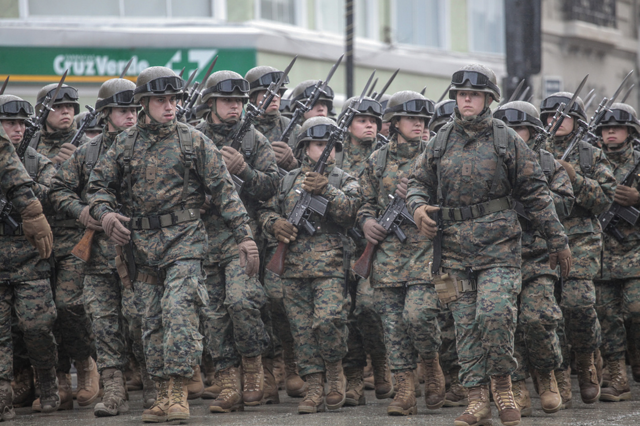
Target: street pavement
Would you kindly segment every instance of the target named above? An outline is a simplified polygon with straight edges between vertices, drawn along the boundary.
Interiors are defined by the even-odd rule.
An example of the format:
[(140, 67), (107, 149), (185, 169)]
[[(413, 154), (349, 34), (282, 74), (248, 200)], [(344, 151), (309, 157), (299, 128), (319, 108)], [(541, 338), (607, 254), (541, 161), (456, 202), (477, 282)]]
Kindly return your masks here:
[[(391, 417), (386, 415), (386, 407), (390, 400), (376, 400), (373, 391), (366, 391), (367, 406), (343, 408), (337, 411), (302, 416), (297, 414), (297, 404), (299, 400), (287, 397), (285, 391), (280, 391), (281, 404), (247, 408), (244, 412), (228, 414), (211, 414), (208, 410), (209, 400), (200, 400), (190, 401), (191, 417), (187, 424), (192, 425), (248, 426), (259, 425), (277, 426), (281, 425), (292, 426), (360, 426), (408, 425), (452, 426), (454, 418), (462, 412), (463, 408), (445, 408), (433, 411), (427, 411), (423, 397), (419, 400), (418, 415), (406, 417)], [(613, 403), (600, 402), (591, 406), (581, 403), (576, 379), (573, 375), (573, 394), (574, 408), (551, 415), (547, 415), (540, 410), (540, 402), (530, 382), (529, 387), (532, 396), (534, 410), (533, 417), (523, 418), (520, 426), (640, 426), (640, 384), (632, 382), (632, 401)], [(130, 392), (130, 400), (131, 411), (127, 414), (109, 418), (94, 418), (92, 407), (79, 408), (76, 402), (74, 411), (63, 411), (47, 415), (39, 414), (32, 414), (30, 408), (16, 409), (17, 417), (6, 425), (79, 426), (142, 425), (140, 418), (142, 411), (142, 391)], [(501, 425), (495, 407), (493, 413), (493, 425)]]

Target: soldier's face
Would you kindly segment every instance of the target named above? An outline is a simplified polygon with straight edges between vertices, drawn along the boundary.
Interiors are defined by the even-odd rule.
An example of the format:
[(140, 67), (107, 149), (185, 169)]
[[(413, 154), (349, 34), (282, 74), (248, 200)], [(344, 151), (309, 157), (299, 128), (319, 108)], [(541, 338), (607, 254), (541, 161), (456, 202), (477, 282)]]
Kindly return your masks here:
[[(272, 100), (265, 112), (266, 112), (267, 115), (271, 115), (275, 114), (279, 111), (280, 103), (280, 98), (279, 96), (275, 96)], [(267, 93), (266, 89), (265, 91), (261, 91), (257, 92), (256, 102), (256, 106), (261, 102)]]
[(239, 121), (242, 111), (243, 104), (241, 99), (235, 98), (215, 98), (216, 105), (216, 109), (218, 114), (222, 120), (228, 122)]
[(356, 116), (353, 120), (349, 128), (349, 132), (354, 136), (359, 139), (372, 140), (375, 138), (377, 131), (377, 126), (376, 121), (373, 117), (365, 116)]
[(419, 117), (401, 117), (397, 124), (398, 130), (400, 134), (399, 136), (408, 139), (415, 139), (419, 137), (422, 138), (423, 134), (425, 130), (425, 123), (423, 118)]
[(171, 96), (154, 96), (148, 97), (148, 112), (151, 117), (161, 123), (166, 123), (171, 121), (175, 118), (176, 108), (176, 95)]
[[(562, 123), (562, 124), (556, 133), (556, 136), (565, 136), (569, 134), (573, 131), (574, 125), (574, 119), (571, 117), (565, 117)], [(549, 124), (553, 118), (551, 114), (547, 118), (547, 124)]]
[(382, 125), (380, 132), (383, 136), (388, 137), (389, 135), (390, 122), (383, 122)]
[(10, 141), (14, 144), (19, 144), (22, 140), (25, 130), (25, 124), (23, 120), (0, 120), (3, 128), (6, 133), (9, 137)]
[(530, 132), (528, 127), (524, 126), (515, 126), (517, 127), (513, 127), (513, 128), (516, 132), (522, 139), (525, 143), (529, 141), (530, 137)]
[[(622, 144), (626, 140), (629, 135), (628, 126), (611, 126), (609, 127), (604, 127), (602, 131), (602, 140), (605, 145), (618, 144)], [(625, 148), (622, 145), (620, 148), (621, 149)]]
[(137, 121), (137, 112), (136, 108), (121, 108), (117, 107), (111, 109), (110, 118), (113, 123), (108, 122), (109, 130), (111, 132), (117, 131), (117, 129), (112, 126), (114, 125), (119, 128), (127, 128), (131, 127), (135, 125)]
[(469, 91), (461, 90), (463, 91), (458, 91), (456, 97), (457, 105), (461, 115), (464, 117), (476, 116), (480, 114), (483, 110), (485, 106), (485, 93), (481, 92), (473, 91)]
[[(321, 140), (311, 140), (308, 144), (306, 151), (307, 156), (314, 161), (317, 161), (320, 157), (326, 146), (327, 141)], [(330, 157), (331, 159), (335, 159), (335, 147), (331, 152)]]
[(325, 102), (320, 101), (316, 103), (313, 108), (304, 114), (304, 116), (305, 120), (314, 117), (327, 117), (329, 111), (328, 106), (326, 102)]
[(72, 125), (74, 116), (74, 104), (60, 104), (53, 106), (53, 111), (50, 111), (47, 117), (46, 123), (50, 130), (65, 130), (69, 129)]

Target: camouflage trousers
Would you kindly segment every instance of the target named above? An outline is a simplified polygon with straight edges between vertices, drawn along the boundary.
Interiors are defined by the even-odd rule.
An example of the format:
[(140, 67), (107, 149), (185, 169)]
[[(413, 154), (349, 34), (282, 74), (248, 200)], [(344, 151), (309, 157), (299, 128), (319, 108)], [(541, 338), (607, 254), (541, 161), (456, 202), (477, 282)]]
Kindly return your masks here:
[(347, 324), (349, 329), (348, 352), (343, 361), (343, 367), (348, 368), (364, 368), (367, 363), (366, 356), (369, 355), (373, 358), (382, 359), (386, 359), (386, 352), (383, 327), (381, 319), (375, 308), (375, 290), (372, 288), (368, 279), (359, 279), (357, 285), (356, 302), (356, 306), (353, 314), (349, 315)]
[(602, 345), (600, 349), (605, 359), (624, 359), (627, 348), (627, 331), (625, 325), (625, 320), (629, 320), (631, 324), (632, 335), (635, 341), (631, 342), (637, 347), (640, 342), (637, 338), (640, 325), (640, 279), (635, 278), (625, 280), (603, 281), (596, 281), (596, 305), (598, 317), (602, 330)]
[(286, 351), (294, 352), (294, 344), (289, 321), (284, 304), (284, 293), (282, 287), (282, 280), (274, 274), (266, 271), (263, 278), (264, 284), (264, 288), (269, 301), (269, 311), (272, 323), (272, 335), (269, 336), (271, 340), (271, 345), (275, 356), (279, 355)]
[[(116, 272), (101, 274), (85, 274), (84, 281), (84, 288), (85, 310), (90, 315), (93, 333), (96, 343), (97, 363), (99, 371), (109, 368), (124, 370), (128, 361), (124, 326), (132, 323), (135, 317), (139, 317), (135, 309), (133, 293), (132, 289), (124, 289)], [(141, 331), (137, 334), (141, 339)]]
[(207, 349), (211, 355), (217, 371), (233, 366), (239, 366), (243, 357), (254, 357), (262, 354), (268, 347), (270, 342), (262, 317), (262, 310), (266, 303), (266, 295), (262, 286), (256, 277), (248, 277), (239, 262), (239, 258), (235, 258), (228, 263), (217, 266), (210, 265), (206, 267), (206, 287), (209, 301), (208, 305), (200, 308), (199, 313), (202, 328), (207, 344)]
[(557, 331), (562, 349), (563, 357), (562, 369), (566, 370), (570, 359), (569, 355), (569, 345), (572, 351), (589, 353), (594, 352), (601, 344), (601, 329), (595, 308), (596, 296), (594, 282), (590, 280), (567, 279), (561, 281), (560, 286), (556, 291), (556, 295), (560, 300), (560, 305), (563, 315), (563, 320)]
[[(521, 288), (521, 274), (519, 268), (495, 267), (477, 272), (477, 291), (464, 292), (459, 299), (448, 304), (454, 318), (456, 334), (456, 345), (461, 369), (459, 376), (464, 387), (472, 387), (489, 383), (490, 376), (512, 374), (518, 365), (513, 355), (514, 345), (514, 336), (517, 320), (517, 298)], [(462, 279), (467, 279), (467, 274), (463, 271), (445, 270)]]
[(3, 282), (0, 286), (0, 379), (11, 381), (13, 377), (12, 310), (17, 318), (17, 324), (22, 336), (31, 365), (38, 369), (53, 368), (57, 362), (56, 342), (52, 330), (56, 317), (56, 312), (49, 280), (42, 279), (25, 282)]
[(455, 325), (453, 316), (450, 309), (448, 307), (442, 308), (438, 316), (438, 323), (440, 328), (441, 344), (439, 354), (439, 361), (444, 372), (449, 372), (455, 369), (459, 369), (458, 354), (457, 356), (456, 344)]
[(56, 278), (55, 301), (57, 312), (57, 318), (54, 328), (54, 333), (58, 346), (58, 360), (57, 371), (69, 373), (71, 365), (71, 360), (84, 360), (91, 356), (93, 340), (91, 333), (91, 324), (84, 306), (83, 286), (84, 274), (84, 263), (71, 254), (56, 258)]
[(512, 375), (512, 381), (526, 380), (529, 366), (538, 371), (548, 372), (559, 368), (563, 360), (559, 339), (556, 331), (562, 318), (562, 312), (555, 299), (554, 291), (556, 278), (548, 275), (542, 275), (524, 283), (519, 298), (519, 310), (515, 341), (515, 357), (518, 362), (518, 368)]
[(295, 344), (295, 350), (298, 360), (298, 371), (301, 376), (325, 371), (325, 362), (335, 362), (343, 359), (347, 352), (348, 329), (346, 324), (348, 311), (348, 303), (343, 294), (344, 278), (315, 278), (309, 279), (299, 278), (282, 279), (285, 306)]
[(425, 360), (430, 360), (436, 357), (440, 349), (441, 341), (438, 317), (440, 310), (437, 294), (433, 285), (429, 284), (416, 284), (403, 287), (387, 287), (374, 289), (375, 308), (381, 318), (384, 330), (384, 339), (391, 371), (396, 372), (417, 369), (418, 355)]
[(161, 269), (162, 276), (158, 284), (150, 284), (138, 281), (134, 282), (135, 297), (142, 302), (144, 311), (142, 323), (142, 338), (148, 373), (154, 377), (167, 379), (171, 376), (192, 377), (194, 366), (200, 363), (202, 352), (202, 336), (198, 330), (199, 323), (198, 314), (200, 308), (209, 302), (205, 287), (201, 259), (186, 259), (174, 262)]

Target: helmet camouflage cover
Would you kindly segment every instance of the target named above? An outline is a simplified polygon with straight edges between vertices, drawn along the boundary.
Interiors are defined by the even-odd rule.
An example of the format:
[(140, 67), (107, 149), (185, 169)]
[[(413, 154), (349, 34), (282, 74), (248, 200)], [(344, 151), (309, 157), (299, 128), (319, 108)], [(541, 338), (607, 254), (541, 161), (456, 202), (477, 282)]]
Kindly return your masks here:
[(494, 118), (501, 120), (511, 127), (525, 126), (533, 128), (536, 132), (543, 128), (543, 124), (540, 119), (540, 115), (534, 105), (525, 101), (512, 101), (500, 106), (493, 114)]
[[(74, 108), (74, 115), (79, 113), (80, 109), (80, 105), (78, 101), (78, 93), (76, 88), (63, 84), (60, 89), (54, 102), (53, 105), (72, 104)], [(54, 93), (59, 83), (53, 83), (48, 85), (47, 85), (40, 89), (37, 95), (37, 102), (35, 108), (37, 113), (39, 113), (42, 107), (44, 102), (47, 97), (53, 96)]]
[[(299, 132), (296, 147), (297, 151), (303, 149), (305, 143), (314, 140), (328, 141), (332, 130), (337, 128), (335, 121), (327, 117), (312, 117), (304, 122)], [(335, 146), (336, 151), (338, 152), (342, 151), (342, 142), (338, 141)]]
[(637, 114), (634, 108), (627, 104), (621, 103), (615, 103), (610, 107), (610, 111), (606, 112), (603, 119), (598, 125), (596, 129), (596, 133), (600, 133), (604, 127), (621, 126), (629, 126), (637, 135), (640, 134), (640, 122), (637, 117)]
[[(569, 104), (575, 93), (565, 92), (556, 92), (542, 100), (540, 108), (540, 117), (543, 123), (546, 123), (548, 117), (554, 115), (561, 103)], [(569, 115), (574, 118), (585, 120), (587, 120), (584, 104), (581, 98), (577, 96), (577, 98), (570, 111), (569, 110)]]
[(166, 67), (157, 66), (144, 69), (138, 77), (136, 83), (136, 87), (134, 91), (134, 103), (140, 103), (141, 98), (148, 96), (154, 96), (181, 95), (184, 87), (184, 80), (177, 75), (173, 70)]
[(451, 87), (449, 91), (449, 99), (456, 99), (456, 93), (461, 90), (469, 90), (486, 93), (490, 94), (494, 101), (499, 102), (500, 98), (500, 88), (498, 87), (496, 75), (490, 68), (480, 64), (470, 64), (455, 72), (452, 76)]
[(412, 91), (400, 91), (391, 96), (387, 103), (387, 107), (384, 112), (383, 121), (390, 121), (394, 118), (403, 116), (410, 117), (423, 117), (427, 123), (434, 113), (434, 103), (419, 93)]
[(28, 102), (14, 95), (0, 95), (0, 120), (25, 120), (30, 118), (34, 111), (32, 105)]
[(138, 108), (142, 106), (134, 102), (134, 92), (136, 88), (135, 84), (128, 79), (114, 78), (103, 83), (99, 90), (97, 100), (95, 105), (96, 111), (100, 112), (109, 107), (131, 107)]

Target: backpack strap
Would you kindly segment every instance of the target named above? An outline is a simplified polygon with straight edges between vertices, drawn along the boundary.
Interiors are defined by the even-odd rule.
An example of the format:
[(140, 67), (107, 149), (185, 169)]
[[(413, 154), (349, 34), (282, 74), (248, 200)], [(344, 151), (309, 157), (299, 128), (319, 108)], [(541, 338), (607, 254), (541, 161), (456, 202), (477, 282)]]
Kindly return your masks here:
[(99, 135), (101, 136), (94, 138), (90, 140), (87, 150), (85, 158), (85, 165), (90, 174), (90, 172), (97, 162), (100, 154), (102, 145), (103, 135)]
[(193, 148), (193, 142), (191, 134), (190, 126), (183, 123), (177, 122), (177, 129), (181, 150), (185, 159), (185, 170), (183, 180), (183, 190), (181, 196), (181, 204), (183, 209), (185, 208), (186, 200), (188, 193), (188, 188), (190, 171), (195, 166), (193, 161), (195, 156)]
[(545, 176), (550, 183), (555, 171), (555, 161), (553, 155), (549, 152), (541, 148), (539, 151), (540, 157), (540, 165)]
[(343, 144), (343, 148), (340, 152), (336, 152), (335, 155), (335, 166), (339, 168), (341, 168), (343, 167), (344, 159), (344, 146)]
[(489, 199), (494, 199), (498, 186), (500, 171), (504, 163), (504, 159), (506, 155), (508, 140), (508, 131), (506, 125), (501, 120), (493, 119), (493, 137), (495, 150), (498, 155), (498, 160), (492, 181), (491, 187), (488, 196)]
[(589, 143), (584, 141), (580, 141), (579, 146), (579, 164), (582, 172), (586, 175), (591, 175), (595, 168), (594, 159), (594, 147)]
[(433, 147), (433, 154), (436, 171), (436, 175), (438, 183), (437, 188), (437, 195), (438, 203), (442, 205), (444, 201), (442, 190), (440, 161), (446, 149), (449, 136), (453, 127), (453, 122), (449, 122), (444, 125), (436, 135)]
[(125, 139), (123, 156), (124, 170), (124, 178), (125, 184), (127, 188), (127, 192), (129, 200), (129, 205), (132, 206), (133, 199), (131, 177), (131, 161), (135, 144), (138, 134), (137, 129), (131, 129), (127, 134)]
[(343, 181), (343, 177), (345, 173), (342, 169), (338, 167), (334, 167), (331, 174), (328, 177), (328, 183), (334, 187), (334, 188), (339, 189), (341, 188)]
[(36, 150), (29, 145), (26, 151), (24, 160), (25, 168), (32, 180), (36, 180), (38, 173), (38, 160), (37, 156), (38, 154)]
[(37, 131), (34, 135), (30, 141), (28, 146), (31, 147), (37, 151), (37, 147), (38, 147), (41, 136), (41, 132), (39, 131)]

